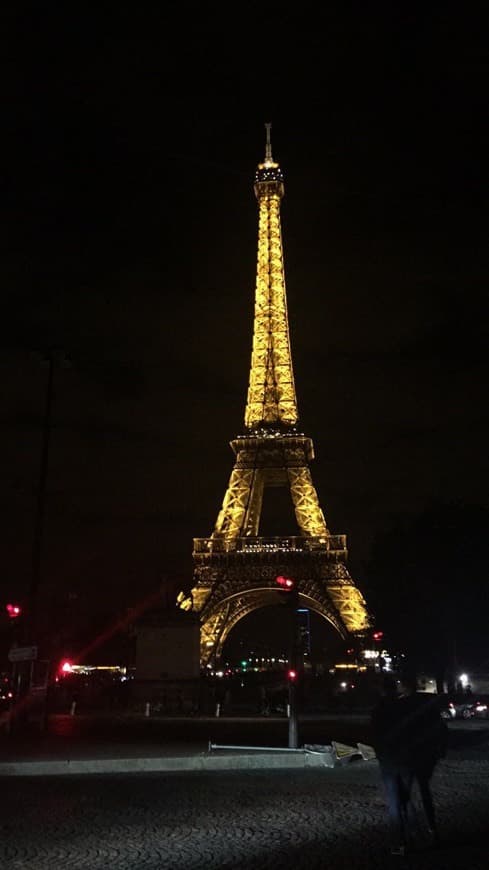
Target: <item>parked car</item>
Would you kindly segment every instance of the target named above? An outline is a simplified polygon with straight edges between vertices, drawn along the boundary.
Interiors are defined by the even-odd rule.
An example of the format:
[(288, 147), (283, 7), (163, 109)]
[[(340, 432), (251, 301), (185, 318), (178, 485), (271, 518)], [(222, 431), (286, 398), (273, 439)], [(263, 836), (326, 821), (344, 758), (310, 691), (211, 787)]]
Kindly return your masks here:
[(449, 701), (447, 706), (442, 712), (442, 716), (446, 719), (463, 719), (467, 720), (473, 718), (489, 718), (489, 710), (487, 704), (478, 700), (468, 699), (461, 700), (455, 699)]
[(0, 687), (0, 712), (9, 711), (12, 701), (13, 694), (11, 688), (9, 680), (5, 678), (1, 680)]

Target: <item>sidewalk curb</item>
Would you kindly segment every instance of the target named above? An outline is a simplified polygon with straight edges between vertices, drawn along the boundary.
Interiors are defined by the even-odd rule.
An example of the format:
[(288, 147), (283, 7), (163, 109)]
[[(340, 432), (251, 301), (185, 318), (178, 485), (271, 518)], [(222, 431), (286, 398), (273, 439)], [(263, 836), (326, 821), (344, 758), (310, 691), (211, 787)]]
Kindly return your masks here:
[(306, 752), (288, 753), (258, 753), (221, 754), (203, 753), (199, 755), (164, 757), (105, 759), (74, 759), (0, 762), (0, 777), (23, 776), (49, 776), (72, 775), (190, 771), (213, 771), (242, 769), (301, 769), (315, 767), (326, 769), (335, 766), (323, 755)]

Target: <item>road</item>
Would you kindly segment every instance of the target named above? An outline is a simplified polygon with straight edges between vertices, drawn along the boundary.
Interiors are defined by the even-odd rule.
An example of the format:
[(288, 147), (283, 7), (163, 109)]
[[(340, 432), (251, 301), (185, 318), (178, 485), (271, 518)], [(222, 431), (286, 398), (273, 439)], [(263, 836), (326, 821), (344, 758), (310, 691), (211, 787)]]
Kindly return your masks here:
[[(284, 717), (237, 716), (229, 717), (178, 717), (166, 716), (145, 718), (141, 716), (54, 715), (49, 717), (47, 731), (41, 736), (36, 729), (6, 739), (4, 731), (0, 736), (0, 761), (15, 757), (38, 758), (60, 757), (69, 752), (70, 757), (86, 757), (91, 751), (104, 755), (108, 746), (115, 753), (128, 752), (131, 756), (158, 753), (161, 749), (202, 752), (208, 748), (209, 743), (264, 747), (288, 747), (288, 720)], [(333, 740), (355, 746), (357, 742), (371, 743), (368, 713), (307, 716), (300, 719), (298, 744), (330, 744)], [(451, 750), (477, 747), (480, 754), (489, 749), (489, 720), (456, 720), (449, 723), (449, 737)]]

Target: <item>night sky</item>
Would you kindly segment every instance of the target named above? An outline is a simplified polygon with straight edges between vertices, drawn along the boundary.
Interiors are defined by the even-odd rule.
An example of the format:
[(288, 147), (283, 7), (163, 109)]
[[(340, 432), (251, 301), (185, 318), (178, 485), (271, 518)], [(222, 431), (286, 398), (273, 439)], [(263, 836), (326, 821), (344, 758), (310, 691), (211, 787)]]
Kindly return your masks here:
[(29, 582), (47, 372), (38, 355), (55, 346), (70, 356), (70, 367), (56, 367), (43, 560), (43, 589), (68, 589), (72, 602), (90, 601), (107, 614), (139, 599), (166, 578), (169, 589), (191, 583), (192, 538), (211, 534), (233, 464), (230, 439), (242, 432), (251, 348), (258, 212), (252, 186), (255, 167), (264, 155), (264, 123), (271, 120), (273, 151), (286, 176), (282, 218), (291, 339), (302, 430), (315, 440), (313, 478), (331, 531), (348, 534), (351, 573), (362, 584), (374, 539), (400, 515), (414, 515), (436, 504), (488, 505), (487, 82), (487, 22), (453, 4), (405, 4), (305, 3), (281, 14), (280, 7), (250, 3), (223, 13), (219, 5), (150, 4), (141, 12), (107, 3), (91, 8), (47, 4), (27, 12), (17, 3), (4, 13), (3, 180), (3, 277), (1, 335), (2, 584), (6, 596), (22, 596)]

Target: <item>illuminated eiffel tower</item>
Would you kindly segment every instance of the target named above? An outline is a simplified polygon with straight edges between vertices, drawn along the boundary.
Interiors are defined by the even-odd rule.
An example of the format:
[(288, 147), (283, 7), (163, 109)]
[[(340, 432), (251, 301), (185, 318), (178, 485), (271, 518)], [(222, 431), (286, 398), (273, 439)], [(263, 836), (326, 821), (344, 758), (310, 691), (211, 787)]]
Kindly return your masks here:
[[(283, 174), (272, 156), (270, 127), (267, 123), (265, 160), (257, 167), (254, 186), (259, 208), (258, 248), (252, 356), (245, 419), (245, 432), (230, 443), (236, 458), (222, 506), (211, 537), (194, 539), (194, 565), (193, 588), (189, 594), (180, 593), (177, 600), (179, 607), (199, 613), (201, 628), (201, 665), (218, 661), (228, 634), (241, 619), (252, 611), (279, 602), (276, 576), (287, 575), (295, 579), (300, 605), (316, 612), (328, 620), (345, 640), (365, 633), (371, 624), (366, 604), (347, 569), (346, 535), (330, 535), (312, 480), (309, 465), (314, 456), (312, 440), (297, 429), (298, 413), (290, 345), (280, 217), (280, 206), (284, 191)], [(268, 538), (259, 535), (264, 491), (270, 487), (286, 487), (290, 492), (298, 528), (298, 535)]]

